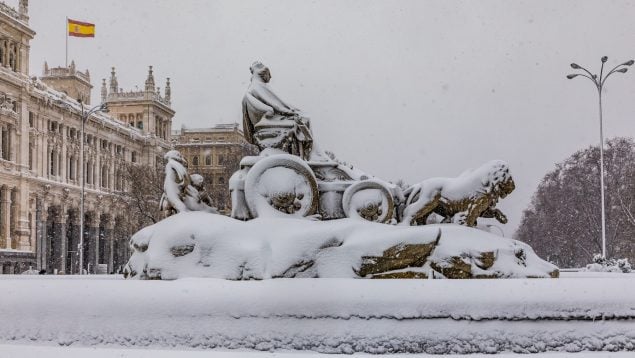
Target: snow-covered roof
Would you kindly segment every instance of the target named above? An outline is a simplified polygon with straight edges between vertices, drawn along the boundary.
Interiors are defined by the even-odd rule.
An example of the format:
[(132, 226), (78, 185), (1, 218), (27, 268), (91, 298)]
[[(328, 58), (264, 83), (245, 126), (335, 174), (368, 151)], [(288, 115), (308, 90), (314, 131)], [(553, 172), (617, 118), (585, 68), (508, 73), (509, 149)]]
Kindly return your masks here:
[[(29, 91), (31, 94), (51, 102), (52, 104), (61, 108), (67, 107), (73, 112), (77, 114), (82, 113), (82, 105), (76, 100), (68, 96), (64, 93), (56, 90), (48, 86), (39, 79), (34, 76), (29, 84)], [(120, 132), (126, 133), (131, 137), (141, 139), (147, 139), (151, 137), (150, 132), (145, 132), (137, 128), (130, 126), (126, 123), (121, 122), (106, 113), (100, 112), (96, 112), (90, 116), (90, 119), (104, 125), (106, 125)], [(84, 106), (84, 110), (88, 110), (90, 107)]]
[(199, 128), (184, 128), (172, 130), (172, 135), (177, 136), (188, 133), (213, 133), (233, 131), (240, 130), (238, 123), (225, 123), (217, 124), (213, 127)]

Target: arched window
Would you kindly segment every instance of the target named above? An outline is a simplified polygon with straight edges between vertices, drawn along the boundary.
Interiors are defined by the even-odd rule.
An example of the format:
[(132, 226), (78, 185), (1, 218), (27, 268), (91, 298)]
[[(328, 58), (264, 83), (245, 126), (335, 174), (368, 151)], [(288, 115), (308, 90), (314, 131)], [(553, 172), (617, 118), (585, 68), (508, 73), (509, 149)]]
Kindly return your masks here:
[(209, 153), (207, 156), (206, 154), (205, 161), (205, 165), (210, 166), (212, 165), (212, 157)]
[(194, 156), (192, 159), (192, 163), (194, 166), (198, 166), (199, 164), (199, 160), (198, 156)]
[(225, 181), (224, 177), (219, 177), (218, 179), (218, 183), (220, 184), (224, 184), (225, 182)]
[(137, 128), (142, 129), (143, 129), (143, 123), (142, 121), (138, 121), (137, 124)]

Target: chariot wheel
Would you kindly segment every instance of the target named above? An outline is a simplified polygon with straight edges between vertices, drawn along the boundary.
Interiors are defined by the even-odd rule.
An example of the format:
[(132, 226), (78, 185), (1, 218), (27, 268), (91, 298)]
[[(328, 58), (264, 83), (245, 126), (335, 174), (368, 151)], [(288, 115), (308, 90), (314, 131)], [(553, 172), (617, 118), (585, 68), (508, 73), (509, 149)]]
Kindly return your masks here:
[(285, 216), (304, 217), (316, 213), (318, 205), (318, 192), (316, 178), (308, 164), (296, 156), (285, 154), (280, 154), (266, 157), (258, 161), (248, 172), (245, 179), (245, 197), (249, 210), (254, 217), (278, 217)]
[(391, 192), (382, 182), (375, 180), (365, 180), (353, 184), (344, 191), (342, 201), (344, 212), (348, 218), (359, 218), (373, 222), (386, 223), (392, 219), (394, 208), (394, 201)]

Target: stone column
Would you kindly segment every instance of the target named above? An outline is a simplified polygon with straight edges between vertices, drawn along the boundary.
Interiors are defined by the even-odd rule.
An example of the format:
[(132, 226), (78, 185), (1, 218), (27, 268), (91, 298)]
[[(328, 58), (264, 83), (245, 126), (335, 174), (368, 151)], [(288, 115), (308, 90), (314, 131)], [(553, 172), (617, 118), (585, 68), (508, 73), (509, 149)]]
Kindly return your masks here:
[(2, 231), (1, 235), (4, 239), (4, 248), (11, 249), (11, 235), (10, 230), (11, 208), (10, 189), (6, 186), (3, 186), (0, 193), (0, 204), (2, 207), (1, 211), (2, 215), (1, 231)]
[(17, 189), (13, 188), (11, 191), (10, 204), (10, 228), (11, 244), (10, 248), (14, 249), (18, 249), (18, 214), (19, 216), (18, 207), (18, 196)]
[(8, 187), (5, 185), (0, 186), (0, 249), (4, 249), (7, 248), (7, 242), (10, 248), (10, 243), (8, 234), (7, 230), (8, 226), (7, 227), (8, 220), (7, 216), (9, 211), (8, 212), (7, 206), (11, 204), (6, 203), (7, 197), (6, 198)]
[(102, 176), (101, 169), (101, 156), (96, 154), (95, 159), (95, 171), (94, 175), (95, 181), (95, 187), (97, 190), (101, 190), (101, 179), (102, 181), (101, 174)]
[[(22, 165), (26, 172), (28, 172), (29, 166), (29, 155), (30, 137), (29, 116), (28, 103), (30, 98), (25, 91), (15, 99), (20, 102), (17, 105), (20, 118), (19, 127), (15, 127), (16, 135), (14, 145), (16, 149), (16, 156), (15, 158), (16, 162)], [(18, 134), (20, 138), (18, 140)], [(24, 192), (25, 194), (29, 192)]]
[(35, 217), (36, 223), (36, 252), (37, 268), (38, 270), (47, 269), (47, 249), (48, 251), (46, 236), (47, 238), (47, 232), (46, 225), (47, 227), (48, 207), (44, 203), (42, 198), (38, 196), (36, 199), (36, 213)]
[(67, 169), (67, 164), (68, 160), (66, 146), (62, 144), (61, 153), (61, 169), (59, 175), (60, 178), (62, 182), (68, 182)]
[(88, 234), (85, 240), (87, 239), (89, 243), (88, 246), (89, 247), (88, 252), (84, 252), (84, 258), (88, 264), (90, 262), (90, 268), (89, 272), (94, 273), (98, 262), (99, 252), (99, 214), (96, 212), (92, 212), (90, 220), (85, 223), (88, 229), (87, 232)]
[(107, 258), (108, 269), (108, 273), (114, 272), (114, 239), (115, 241), (114, 234), (114, 226), (115, 222), (114, 218), (111, 214), (108, 221), (106, 225), (106, 230), (105, 235), (107, 255), (104, 256)]
[(70, 216), (70, 209), (67, 218), (67, 246), (67, 254), (72, 254), (71, 260), (71, 267), (67, 267), (67, 270), (75, 274), (79, 273), (79, 241), (80, 231), (79, 212), (79, 208), (73, 208), (72, 213), (73, 211), (74, 215)]
[(4, 152), (4, 144), (3, 146), (4, 140), (4, 127), (1, 123), (0, 126), (0, 159), (3, 159), (4, 157), (3, 150)]
[(54, 220), (54, 228), (52, 244), (53, 246), (53, 256), (52, 258), (53, 268), (66, 273), (66, 258), (67, 254), (66, 241), (66, 208), (62, 204)]
[(115, 172), (115, 167), (117, 162), (116, 160), (112, 160), (109, 167), (107, 168), (109, 179), (107, 187), (108, 187), (108, 190), (113, 191), (115, 187), (115, 179), (116, 181)]
[(17, 139), (16, 128), (14, 125), (10, 125), (9, 128), (9, 144), (8, 148), (9, 152), (9, 160), (17, 163), (18, 160), (17, 155), (17, 147), (16, 143), (18, 142)]

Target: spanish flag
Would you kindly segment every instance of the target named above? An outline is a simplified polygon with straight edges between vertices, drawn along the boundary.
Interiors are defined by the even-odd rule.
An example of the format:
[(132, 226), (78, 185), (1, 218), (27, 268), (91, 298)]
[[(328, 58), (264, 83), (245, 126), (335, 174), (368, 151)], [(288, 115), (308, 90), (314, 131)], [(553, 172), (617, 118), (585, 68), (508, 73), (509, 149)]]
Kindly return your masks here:
[(68, 25), (68, 35), (76, 37), (95, 37), (95, 25), (93, 24), (70, 19), (67, 19)]

